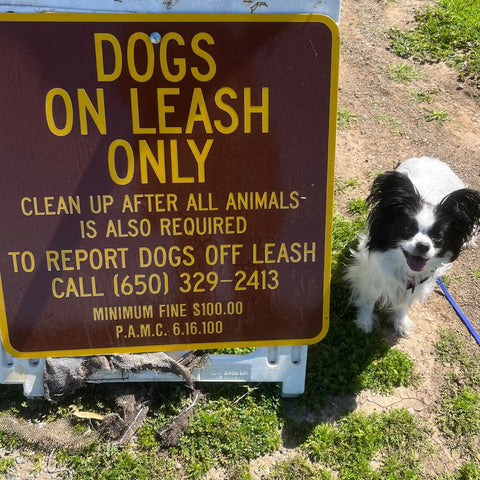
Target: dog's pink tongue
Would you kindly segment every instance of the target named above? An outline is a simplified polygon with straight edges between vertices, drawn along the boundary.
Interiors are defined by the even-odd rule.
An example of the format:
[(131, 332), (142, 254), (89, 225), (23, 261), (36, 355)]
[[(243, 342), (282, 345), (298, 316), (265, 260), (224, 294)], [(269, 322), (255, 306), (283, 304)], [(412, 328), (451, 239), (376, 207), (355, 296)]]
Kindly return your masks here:
[(421, 271), (425, 268), (426, 262), (426, 260), (422, 257), (408, 254), (406, 255), (407, 261), (407, 263), (410, 269), (414, 271)]

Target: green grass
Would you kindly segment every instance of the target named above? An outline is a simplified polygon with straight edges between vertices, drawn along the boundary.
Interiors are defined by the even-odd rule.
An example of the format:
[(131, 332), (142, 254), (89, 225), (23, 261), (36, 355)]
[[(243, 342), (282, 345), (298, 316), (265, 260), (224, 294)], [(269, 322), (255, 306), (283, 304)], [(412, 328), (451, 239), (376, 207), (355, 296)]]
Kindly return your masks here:
[(61, 460), (73, 473), (73, 479), (118, 480), (149, 480), (153, 478), (171, 478), (176, 469), (175, 464), (172, 460), (160, 457), (155, 457), (121, 448), (111, 444), (107, 443), (101, 445), (97, 445), (89, 448), (80, 453), (72, 454), (63, 451), (60, 455)]
[(365, 215), (367, 212), (367, 204), (365, 200), (363, 199), (353, 199), (347, 205), (349, 213), (359, 215)]
[(423, 76), (423, 72), (420, 71), (417, 67), (407, 64), (389, 64), (386, 70), (387, 76), (389, 79), (399, 83), (408, 83), (420, 78)]
[(414, 363), (405, 353), (396, 349), (391, 349), (382, 357), (372, 362), (364, 371), (360, 376), (360, 381), (363, 388), (367, 388), (383, 394), (391, 394), (396, 387), (405, 386), (411, 386), (418, 382), (418, 375), (415, 368)]
[(435, 480), (480, 480), (480, 464), (474, 461), (470, 461), (463, 464), (456, 473), (452, 474), (448, 473), (444, 473), (438, 477), (435, 478)]
[(268, 480), (333, 480), (334, 478), (331, 473), (322, 468), (314, 465), (304, 456), (299, 454), (291, 458), (290, 459), (278, 462), (273, 467)]
[(223, 354), (238, 355), (243, 355), (251, 353), (255, 351), (255, 347), (240, 347), (236, 348), (230, 348), (218, 349), (209, 351), (209, 353), (217, 355)]
[(377, 414), (367, 415), (360, 413), (352, 413), (343, 418), (335, 425), (325, 423), (317, 426), (302, 447), (312, 460), (338, 473), (339, 478), (347, 480), (369, 479), (374, 480), (391, 480), (403, 478), (422, 480), (421, 463), (418, 456), (419, 451), (426, 451), (428, 447), (427, 437), (424, 428), (414, 416), (404, 409), (395, 409), (388, 412)]
[(437, 421), (441, 431), (446, 435), (453, 438), (464, 437), (480, 434), (480, 397), (477, 391), (470, 387), (466, 386), (457, 389), (447, 389), (446, 393), (439, 405), (439, 414)]
[(399, 137), (403, 135), (403, 123), (393, 115), (390, 113), (381, 113), (374, 116), (377, 123), (382, 124), (387, 126), (389, 130), (394, 136)]
[[(333, 280), (340, 280), (343, 273), (342, 266), (345, 266), (347, 259), (350, 254), (350, 249), (356, 246), (357, 238), (360, 231), (365, 227), (366, 221), (366, 214), (361, 214), (357, 215), (352, 219), (348, 219), (341, 215), (336, 213), (333, 217), (332, 255), (332, 260)], [(332, 295), (336, 295), (334, 291)], [(341, 296), (343, 292), (339, 292)], [(346, 298), (342, 297), (344, 301)]]
[(463, 465), (460, 469), (458, 473), (457, 480), (476, 480), (480, 479), (480, 463), (471, 461)]
[(476, 280), (480, 279), (480, 269), (474, 267), (470, 267), (468, 274), (471, 278)]
[(14, 458), (0, 458), (0, 474), (3, 474), (8, 473), (9, 470), (13, 467), (15, 463), (13, 459)]
[(335, 180), (334, 185), (334, 194), (337, 195), (344, 192), (349, 189), (357, 186), (361, 183), (358, 179), (354, 178), (352, 178), (345, 180), (341, 181), (339, 180)]
[(436, 346), (435, 353), (438, 359), (444, 364), (450, 364), (453, 368), (450, 377), (456, 386), (467, 386), (473, 388), (480, 388), (480, 353), (476, 348), (473, 352), (468, 348), (464, 337), (458, 331), (448, 329), (440, 331), (440, 339)]
[(347, 109), (338, 109), (337, 114), (337, 128), (340, 130), (344, 130), (348, 128), (358, 121), (358, 116), (353, 112)]
[(416, 90), (412, 91), (411, 96), (413, 103), (432, 103), (437, 92), (428, 91), (420, 90)]
[(480, 3), (476, 0), (441, 0), (437, 3), (416, 14), (416, 29), (404, 32), (395, 29), (390, 32), (392, 50), (401, 57), (410, 58), (422, 62), (435, 62), (442, 61), (460, 70), (461, 80), (467, 80), (480, 88)]
[(269, 384), (257, 389), (247, 386), (228, 385), (213, 387), (206, 400), (196, 405), (196, 412), (186, 430), (181, 434), (178, 446), (163, 448), (159, 430), (188, 403), (184, 388), (180, 386), (157, 387), (155, 395), (156, 400), (151, 407), (151, 412), (139, 431), (134, 448), (120, 448), (111, 443), (99, 442), (79, 452), (63, 451), (59, 454), (60, 461), (74, 473), (73, 479), (117, 480), (184, 479), (201, 479), (212, 466), (223, 467), (228, 473), (230, 478), (237, 480), (248, 479), (248, 461), (280, 448), (282, 420), (279, 415), (279, 389)]
[(233, 466), (243, 459), (250, 460), (276, 450), (280, 447), (279, 420), (277, 413), (278, 401), (271, 398), (259, 397), (255, 399), (248, 395), (235, 401), (225, 398), (210, 401), (199, 408), (189, 428), (182, 437), (179, 447), (180, 454), (189, 466), (188, 473), (188, 478), (201, 478), (214, 464), (226, 467)]
[[(444, 365), (449, 367), (445, 375), (445, 382), (440, 399), (435, 409), (437, 426), (442, 433), (450, 442), (453, 448), (460, 451), (462, 456), (473, 461), (477, 458), (478, 438), (480, 434), (480, 353), (477, 348), (472, 348), (467, 342), (464, 336), (458, 331), (449, 329), (440, 331), (440, 339), (436, 346), (435, 353), (437, 357)], [(457, 478), (480, 478), (480, 477), (460, 476)]]

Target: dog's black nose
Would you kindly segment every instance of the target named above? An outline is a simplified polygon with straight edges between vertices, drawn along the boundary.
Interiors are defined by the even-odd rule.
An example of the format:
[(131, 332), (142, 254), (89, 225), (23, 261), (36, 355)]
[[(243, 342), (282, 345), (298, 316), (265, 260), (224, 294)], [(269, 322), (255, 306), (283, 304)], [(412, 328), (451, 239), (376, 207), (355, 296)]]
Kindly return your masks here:
[(424, 254), (428, 252), (430, 248), (430, 245), (426, 243), (422, 242), (418, 242), (415, 247), (415, 253), (419, 255), (419, 256)]

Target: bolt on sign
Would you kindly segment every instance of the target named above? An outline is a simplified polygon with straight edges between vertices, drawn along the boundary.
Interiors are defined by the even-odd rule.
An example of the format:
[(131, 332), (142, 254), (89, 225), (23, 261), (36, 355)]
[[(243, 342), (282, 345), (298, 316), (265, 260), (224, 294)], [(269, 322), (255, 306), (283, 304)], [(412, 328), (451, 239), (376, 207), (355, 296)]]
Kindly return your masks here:
[(18, 357), (33, 357), (208, 348), (223, 346), (309, 344), (321, 340), (328, 328), (332, 196), (339, 38), (336, 23), (321, 15), (219, 15), (57, 14), (0, 14), (1, 190), (0, 214), (1, 334), (6, 351)]

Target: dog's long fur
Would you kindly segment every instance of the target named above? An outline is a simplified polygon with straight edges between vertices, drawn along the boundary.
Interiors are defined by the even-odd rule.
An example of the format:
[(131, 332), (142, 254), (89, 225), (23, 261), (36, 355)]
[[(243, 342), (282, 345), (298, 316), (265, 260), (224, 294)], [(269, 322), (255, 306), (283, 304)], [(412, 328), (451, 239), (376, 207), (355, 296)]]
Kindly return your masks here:
[(414, 301), (422, 301), (433, 288), (436, 277), (446, 273), (460, 253), (463, 246), (469, 243), (478, 232), (480, 221), (480, 193), (466, 187), (454, 172), (442, 161), (428, 157), (408, 159), (395, 170), (379, 175), (375, 180), (367, 200), (369, 211), (366, 230), (359, 238), (359, 244), (347, 269), (346, 278), (351, 288), (351, 299), (357, 310), (356, 325), (367, 332), (371, 332), (376, 319), (374, 309), (379, 308), (390, 313), (396, 331), (403, 336), (408, 335), (413, 325), (407, 312)]

